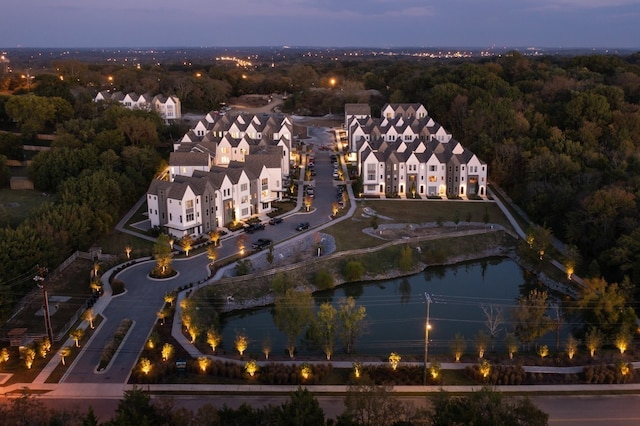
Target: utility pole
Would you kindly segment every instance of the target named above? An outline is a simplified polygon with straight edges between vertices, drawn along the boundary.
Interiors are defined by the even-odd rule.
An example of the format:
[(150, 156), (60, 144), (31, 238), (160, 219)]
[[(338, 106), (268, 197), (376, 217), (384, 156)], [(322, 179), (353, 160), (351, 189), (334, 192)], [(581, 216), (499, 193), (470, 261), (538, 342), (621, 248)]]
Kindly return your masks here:
[(425, 337), (424, 360), (424, 368), (423, 383), (426, 387), (427, 381), (427, 376), (428, 354), (429, 337), (430, 321), (430, 309), (431, 299), (429, 294), (425, 292), (426, 304), (426, 314), (425, 333)]
[(49, 339), (49, 344), (53, 345), (53, 335), (50, 316), (49, 309), (48, 294), (47, 294), (45, 277), (49, 269), (42, 267), (38, 267), (38, 274), (33, 278), (36, 282), (39, 288), (41, 288), (43, 293), (44, 309), (45, 330)]

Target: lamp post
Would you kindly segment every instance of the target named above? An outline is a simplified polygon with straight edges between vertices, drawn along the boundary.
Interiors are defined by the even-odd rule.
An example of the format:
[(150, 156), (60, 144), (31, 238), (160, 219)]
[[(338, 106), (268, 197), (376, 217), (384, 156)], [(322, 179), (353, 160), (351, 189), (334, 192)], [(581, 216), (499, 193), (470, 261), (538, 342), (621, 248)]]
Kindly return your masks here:
[(425, 292), (426, 304), (426, 314), (425, 333), (425, 337), (424, 360), (424, 373), (423, 380), (425, 387), (427, 382), (427, 371), (428, 355), (429, 335), (429, 331), (431, 327), (429, 319), (430, 319), (430, 309), (431, 299), (429, 294)]
[(44, 307), (44, 311), (45, 329), (51, 345), (53, 344), (53, 336), (50, 316), (49, 311), (49, 307), (48, 296), (46, 288), (46, 282), (44, 277), (47, 272), (47, 268), (38, 267), (38, 274), (33, 279), (42, 290), (43, 291)]

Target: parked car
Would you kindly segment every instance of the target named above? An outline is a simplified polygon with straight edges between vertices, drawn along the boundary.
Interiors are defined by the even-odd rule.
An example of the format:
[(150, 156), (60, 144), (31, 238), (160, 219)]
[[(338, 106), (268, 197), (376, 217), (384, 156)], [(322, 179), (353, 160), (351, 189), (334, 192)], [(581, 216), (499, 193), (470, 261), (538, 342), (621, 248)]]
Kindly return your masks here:
[(309, 222), (303, 222), (299, 224), (298, 225), (295, 229), (297, 230), (295, 231), (301, 231), (309, 229), (310, 225)]
[(271, 239), (260, 238), (252, 244), (252, 248), (255, 250), (261, 250), (270, 246), (273, 242)]
[(263, 230), (265, 229), (265, 225), (261, 223), (253, 223), (255, 224), (248, 225), (248, 226), (244, 228), (244, 231), (251, 234), (252, 233), (256, 231)]
[(275, 225), (279, 224), (283, 222), (283, 219), (279, 217), (275, 217), (270, 219), (269, 222), (270, 225)]

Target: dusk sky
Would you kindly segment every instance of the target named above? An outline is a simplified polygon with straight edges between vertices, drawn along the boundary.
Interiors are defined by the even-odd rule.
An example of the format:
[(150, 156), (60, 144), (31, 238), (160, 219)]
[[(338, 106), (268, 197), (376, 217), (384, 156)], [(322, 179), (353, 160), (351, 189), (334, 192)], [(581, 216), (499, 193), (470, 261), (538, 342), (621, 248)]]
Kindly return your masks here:
[(261, 46), (387, 47), (589, 47), (640, 48), (640, 0), (224, 0), (112, 0), (106, 1), (84, 0), (4, 0), (0, 15), (0, 47), (8, 48), (19, 47), (194, 47)]

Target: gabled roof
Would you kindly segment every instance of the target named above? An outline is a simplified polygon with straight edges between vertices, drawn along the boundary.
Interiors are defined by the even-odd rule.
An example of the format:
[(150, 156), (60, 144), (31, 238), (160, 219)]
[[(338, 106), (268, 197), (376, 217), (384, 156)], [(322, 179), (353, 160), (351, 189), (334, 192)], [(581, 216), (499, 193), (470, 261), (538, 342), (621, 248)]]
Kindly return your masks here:
[(361, 103), (346, 103), (344, 108), (345, 110), (345, 115), (350, 116), (358, 115), (359, 116), (371, 116), (371, 108), (369, 104)]
[(210, 155), (204, 152), (190, 151), (188, 152), (176, 151), (170, 153), (169, 165), (174, 166), (208, 166), (210, 161)]

